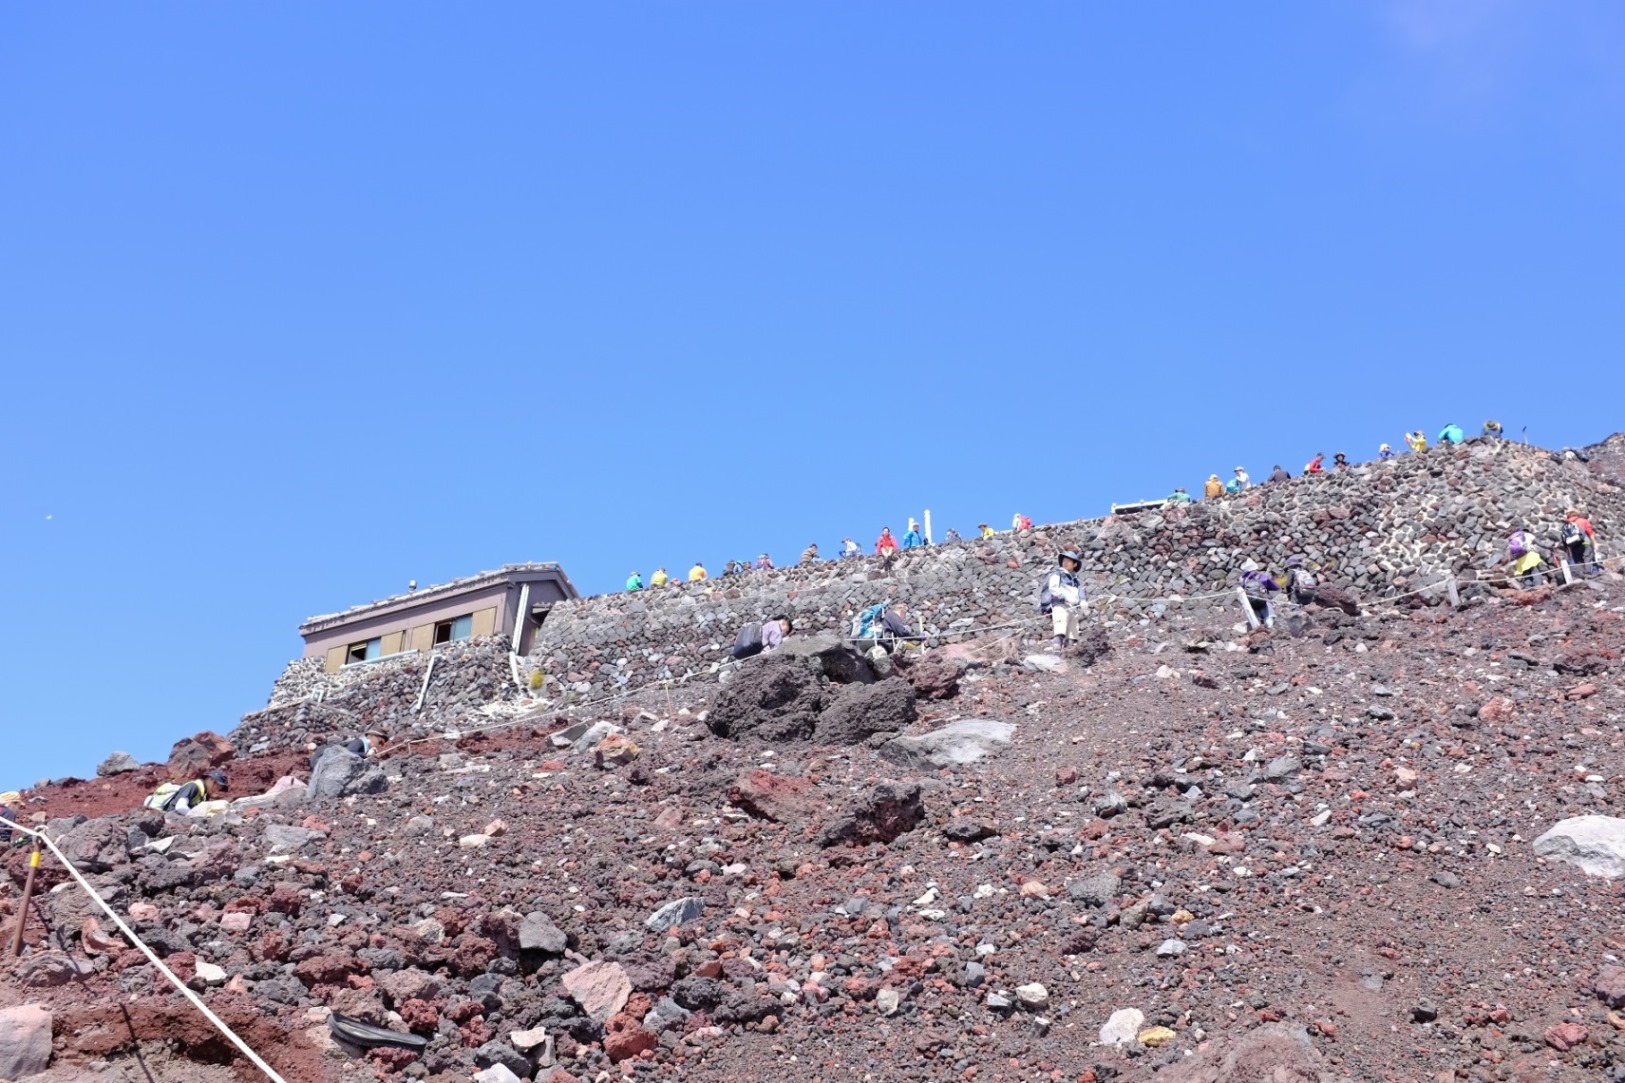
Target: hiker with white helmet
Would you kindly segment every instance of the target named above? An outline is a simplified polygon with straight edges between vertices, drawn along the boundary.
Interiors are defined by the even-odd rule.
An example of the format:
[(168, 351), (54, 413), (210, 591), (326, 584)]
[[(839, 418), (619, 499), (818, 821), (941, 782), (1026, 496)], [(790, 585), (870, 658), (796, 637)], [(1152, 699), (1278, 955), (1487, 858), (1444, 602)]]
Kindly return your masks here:
[(1080, 615), (1083, 603), (1083, 591), (1077, 574), (1081, 566), (1081, 557), (1076, 551), (1066, 550), (1059, 554), (1056, 568), (1049, 572), (1042, 585), (1039, 597), (1040, 612), (1051, 614), (1052, 619), (1053, 649), (1059, 651), (1070, 642), (1075, 643), (1079, 637)]
[(1266, 628), (1273, 628), (1274, 618), (1271, 595), (1280, 591), (1279, 584), (1253, 560), (1249, 559), (1241, 565), (1241, 585), (1247, 601), (1256, 619)]

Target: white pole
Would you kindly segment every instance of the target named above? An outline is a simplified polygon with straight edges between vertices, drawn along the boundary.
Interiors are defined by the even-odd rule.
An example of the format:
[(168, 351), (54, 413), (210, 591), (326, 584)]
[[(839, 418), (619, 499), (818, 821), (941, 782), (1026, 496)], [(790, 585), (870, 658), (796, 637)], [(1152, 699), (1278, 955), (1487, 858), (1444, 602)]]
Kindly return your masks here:
[(1447, 597), (1452, 608), (1460, 608), (1460, 600), (1455, 577), (1452, 574), (1447, 580), (1445, 586)]
[(1250, 629), (1255, 630), (1260, 626), (1259, 620), (1243, 588), (1237, 587), (1237, 596), (1242, 606)]
[(528, 604), (530, 589), (530, 583), (525, 581), (522, 585), (519, 597), (518, 610), (513, 623), (510, 641), (510, 652), (516, 654), (523, 653), (522, 638), (528, 622)]
[(931, 510), (928, 508), (924, 510), (924, 524), (925, 540), (928, 545), (933, 544), (931, 520)]
[(1561, 569), (1565, 585), (1570, 585), (1573, 581), (1573, 577), (1570, 563), (1567, 558), (1561, 558)]

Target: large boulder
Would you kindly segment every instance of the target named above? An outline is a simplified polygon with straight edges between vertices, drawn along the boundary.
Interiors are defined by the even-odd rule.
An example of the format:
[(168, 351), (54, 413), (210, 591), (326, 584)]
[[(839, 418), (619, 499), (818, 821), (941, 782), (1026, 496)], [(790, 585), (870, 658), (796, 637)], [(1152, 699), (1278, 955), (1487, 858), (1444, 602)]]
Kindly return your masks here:
[(921, 785), (917, 782), (897, 782), (886, 781), (878, 784), (846, 811), (825, 825), (818, 835), (818, 845), (825, 846), (888, 843), (917, 826), (925, 817)]
[(116, 866), (128, 863), (130, 837), (127, 825), (119, 817), (102, 817), (79, 824), (60, 839), (58, 845), (69, 862), (82, 872), (95, 873), (105, 872)]
[(951, 698), (958, 694), (960, 679), (969, 664), (963, 657), (950, 655), (942, 651), (934, 651), (907, 670), (907, 676), (920, 699), (943, 700)]
[(210, 731), (204, 731), (192, 737), (181, 740), (174, 745), (168, 761), (168, 769), (172, 778), (190, 780), (231, 760), (236, 753), (232, 744), (224, 738)]
[(97, 768), (97, 777), (108, 777), (135, 771), (140, 768), (139, 762), (126, 752), (116, 751), (109, 755)]
[(52, 1050), (52, 1012), (40, 1005), (25, 1005), (0, 1010), (0, 1079), (19, 1081), (46, 1071), (49, 1064)]
[(624, 1007), (632, 992), (630, 980), (624, 968), (618, 962), (594, 961), (585, 963), (566, 973), (561, 981), (568, 994), (590, 1018), (601, 1024)]
[(1534, 854), (1574, 865), (1587, 874), (1611, 879), (1625, 876), (1625, 818), (1590, 815), (1563, 819), (1534, 841)]
[(720, 691), (707, 717), (707, 724), (716, 736), (776, 743), (811, 738), (825, 700), (827, 682), (818, 661), (781, 650), (753, 659), (738, 668), (732, 680)]
[(861, 743), (876, 734), (900, 731), (917, 718), (914, 688), (905, 678), (894, 677), (872, 684), (849, 684), (836, 689), (817, 720), (816, 735), (820, 742), (847, 744)]
[(781, 774), (758, 768), (742, 772), (728, 794), (729, 801), (754, 817), (780, 823), (799, 822), (819, 807), (821, 802), (809, 778)]
[(831, 635), (792, 636), (785, 639), (775, 653), (779, 656), (816, 659), (823, 674), (836, 684), (867, 683), (875, 680), (874, 671), (862, 654), (850, 643)]
[(387, 787), (387, 781), (381, 769), (360, 756), (343, 748), (333, 748), (323, 755), (313, 770), (305, 792), (312, 798), (337, 798), (353, 795), (382, 793)]
[(879, 750), (881, 756), (903, 766), (917, 770), (931, 770), (965, 765), (976, 762), (1009, 743), (1016, 728), (1013, 724), (983, 719), (969, 719), (953, 723), (925, 734), (899, 736), (886, 743)]

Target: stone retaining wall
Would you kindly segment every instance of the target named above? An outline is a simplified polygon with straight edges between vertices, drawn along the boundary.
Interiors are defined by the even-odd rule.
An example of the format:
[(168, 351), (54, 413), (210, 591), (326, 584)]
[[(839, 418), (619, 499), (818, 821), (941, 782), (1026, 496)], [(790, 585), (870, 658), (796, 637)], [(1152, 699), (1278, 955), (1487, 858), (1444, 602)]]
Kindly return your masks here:
[[(1037, 585), (1062, 547), (1080, 550), (1087, 593), (1107, 609), (1131, 616), (1157, 615), (1171, 600), (1233, 588), (1240, 563), (1250, 558), (1279, 573), (1289, 556), (1300, 555), (1319, 568), (1322, 579), (1370, 600), (1504, 562), (1505, 536), (1519, 526), (1555, 546), (1557, 525), (1571, 505), (1586, 510), (1606, 544), (1625, 527), (1625, 498), (1614, 477), (1522, 444), (1476, 441), (1331, 474), (1259, 486), (1243, 494), (1151, 513), (1050, 525), (1023, 535), (1008, 534), (910, 551), (889, 559), (866, 557), (563, 602), (553, 607), (519, 673), (523, 685), (535, 669), (544, 675), (540, 695), (555, 701), (579, 701), (630, 686), (705, 673), (723, 659), (742, 624), (787, 611), (800, 631), (845, 630), (855, 612), (881, 599), (906, 601), (915, 627), (935, 634), (1033, 617)], [(423, 712), (411, 715), (429, 655), (414, 655), (325, 675), (316, 659), (292, 662), (272, 692), (270, 710), (245, 717), (239, 746), (377, 722), (393, 729), (463, 724), (482, 705), (529, 696), (512, 678), (505, 637), (442, 648)], [(296, 707), (320, 694), (325, 711)]]

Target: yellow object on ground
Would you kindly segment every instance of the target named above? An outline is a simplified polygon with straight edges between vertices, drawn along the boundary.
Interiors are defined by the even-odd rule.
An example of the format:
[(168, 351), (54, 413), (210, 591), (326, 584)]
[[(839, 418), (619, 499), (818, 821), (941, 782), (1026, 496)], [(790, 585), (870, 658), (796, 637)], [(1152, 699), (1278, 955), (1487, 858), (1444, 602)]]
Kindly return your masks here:
[(1178, 1036), (1171, 1029), (1160, 1026), (1155, 1026), (1142, 1031), (1138, 1036), (1138, 1041), (1143, 1045), (1149, 1048), (1158, 1048), (1174, 1040)]

